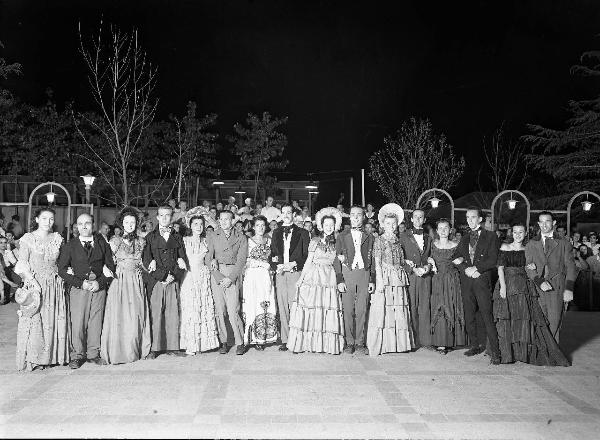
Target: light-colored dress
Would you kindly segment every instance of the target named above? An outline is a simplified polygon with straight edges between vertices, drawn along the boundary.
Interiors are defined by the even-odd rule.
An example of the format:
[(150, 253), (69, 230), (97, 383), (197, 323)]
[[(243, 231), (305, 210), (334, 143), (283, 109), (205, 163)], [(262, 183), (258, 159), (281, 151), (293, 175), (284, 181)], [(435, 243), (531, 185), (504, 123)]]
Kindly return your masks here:
[(257, 244), (251, 237), (248, 241), (248, 255), (243, 284), (243, 317), (245, 325), (245, 335), (244, 340), (246, 344), (263, 344), (275, 342), (278, 338), (276, 314), (276, 304), (274, 286), (269, 262), (270, 254), (270, 239), (266, 239), (265, 243)]
[(298, 283), (296, 298), (292, 305), (290, 313), (289, 333), (287, 347), (294, 352), (324, 352), (332, 354), (339, 354), (343, 351), (344, 341), (344, 329), (341, 294), (337, 290), (336, 274), (333, 265), (336, 255), (335, 247), (325, 245), (320, 238), (314, 238), (309, 245), (309, 254)]
[[(409, 283), (407, 275), (403, 268), (404, 262), (403, 250), (396, 237), (379, 236), (375, 238), (373, 253), (376, 267), (376, 285), (377, 289), (371, 296), (371, 302), (367, 336), (367, 345), (370, 356), (393, 352), (405, 352), (411, 350), (413, 343), (413, 336), (411, 331), (408, 292), (407, 287)], [(382, 285), (384, 290), (380, 291)]]
[[(38, 365), (63, 365), (68, 363), (70, 359), (69, 351), (70, 339), (68, 312), (63, 281), (58, 274), (57, 261), (63, 240), (59, 233), (51, 233), (44, 240), (33, 233), (27, 233), (20, 238), (19, 258), (14, 271), (25, 279), (31, 273), (41, 288), (41, 304), (39, 313), (41, 320), (41, 333), (38, 327), (20, 326), (18, 331), (27, 331), (29, 335), (18, 335), (17, 358), (17, 364), (29, 370)], [(28, 353), (27, 346), (23, 343), (39, 347), (39, 349)], [(41, 344), (33, 341), (41, 339)]]
[(205, 238), (183, 237), (185, 249), (189, 264), (189, 268), (181, 285), (180, 296), (181, 318), (180, 341), (180, 348), (185, 349), (187, 354), (194, 354), (214, 349), (219, 346), (219, 342), (216, 324), (214, 300), (211, 287), (209, 268), (204, 263), (205, 256), (208, 251)]
[(149, 354), (151, 343), (149, 307), (142, 276), (142, 253), (145, 243), (144, 238), (138, 238), (129, 244), (120, 237), (114, 237), (109, 241), (116, 263), (116, 271), (115, 278), (108, 289), (101, 340), (100, 357), (111, 364), (117, 364), (133, 362), (143, 358)]

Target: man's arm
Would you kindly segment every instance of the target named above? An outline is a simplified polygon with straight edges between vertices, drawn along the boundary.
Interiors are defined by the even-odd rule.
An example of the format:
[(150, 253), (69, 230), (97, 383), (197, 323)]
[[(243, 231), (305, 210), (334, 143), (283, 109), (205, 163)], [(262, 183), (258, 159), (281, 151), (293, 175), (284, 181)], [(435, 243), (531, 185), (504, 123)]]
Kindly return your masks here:
[(241, 235), (239, 243), (239, 248), (237, 253), (236, 260), (233, 273), (228, 276), (234, 284), (241, 275), (247, 259), (248, 253), (248, 240), (245, 235)]
[[(101, 236), (96, 242), (97, 242), (102, 249), (103, 255), (104, 256), (103, 263), (114, 275), (115, 269), (115, 265), (111, 247), (108, 244)], [(104, 271), (98, 276), (98, 280), (99, 288), (102, 290), (107, 288), (109, 283), (108, 278), (104, 276)]]
[(401, 233), (399, 237), (399, 243), (402, 249), (404, 256), (404, 263), (403, 267), (405, 271), (409, 275), (413, 273), (413, 267), (407, 262), (410, 261), (416, 265), (419, 265), (418, 262), (413, 261), (412, 257), (409, 252), (410, 241), (407, 237), (407, 233)]
[(343, 241), (343, 235), (340, 233), (336, 239), (336, 245), (335, 243), (336, 251), (336, 257), (334, 260), (333, 265), (336, 276), (336, 280), (337, 284), (344, 283), (344, 279), (342, 271), (342, 264), (338, 256), (345, 256), (345, 251), (344, 253), (345, 247)]
[(302, 270), (307, 259), (308, 255), (308, 250), (310, 239), (308, 232), (304, 229), (300, 229), (301, 236), (300, 237), (301, 250), (302, 250), (300, 258), (296, 260), (297, 266), (297, 270)]
[(152, 232), (146, 236), (146, 243), (143, 251), (142, 258), (144, 266), (148, 269), (150, 262), (154, 260), (156, 264), (156, 269), (148, 274), (150, 277), (157, 281), (164, 281), (166, 278), (168, 273), (163, 267), (159, 267), (159, 261), (156, 261), (154, 254), (153, 246), (153, 242), (155, 238), (155, 234)]
[(488, 234), (490, 237), (490, 241), (487, 246), (487, 252), (484, 253), (484, 258), (478, 262), (475, 266), (480, 274), (484, 273), (491, 270), (495, 270), (497, 266), (498, 255), (500, 246), (501, 245), (499, 239), (495, 233)]
[(276, 270), (278, 264), (283, 264), (282, 257), (278, 251), (278, 246), (279, 240), (278, 235), (275, 230), (272, 235), (271, 244), (270, 246), (271, 250), (271, 262), (270, 260), (272, 270)]
[(63, 243), (60, 249), (59, 257), (57, 261), (58, 271), (59, 276), (68, 284), (77, 288), (82, 288), (83, 282), (84, 280), (77, 276), (67, 273), (68, 268), (71, 267), (71, 246), (67, 243)]
[(461, 240), (455, 250), (450, 260), (454, 260), (462, 257), (463, 261), (458, 266), (459, 270), (463, 273), (465, 273), (465, 271), (469, 266), (468, 261), (470, 261), (470, 257), (467, 250), (468, 248), (466, 240), (469, 237), (465, 236)]
[(208, 251), (205, 257), (205, 264), (209, 269), (216, 282), (218, 283), (225, 277), (222, 273), (217, 270), (212, 270), (212, 262), (216, 257), (215, 242), (217, 235), (214, 233), (212, 233), (207, 236), (207, 245)]
[(573, 256), (571, 250), (571, 246), (567, 239), (563, 239), (561, 244), (563, 245), (564, 260), (564, 264), (566, 269), (566, 277), (565, 290), (573, 291), (575, 282), (577, 276), (577, 272)]

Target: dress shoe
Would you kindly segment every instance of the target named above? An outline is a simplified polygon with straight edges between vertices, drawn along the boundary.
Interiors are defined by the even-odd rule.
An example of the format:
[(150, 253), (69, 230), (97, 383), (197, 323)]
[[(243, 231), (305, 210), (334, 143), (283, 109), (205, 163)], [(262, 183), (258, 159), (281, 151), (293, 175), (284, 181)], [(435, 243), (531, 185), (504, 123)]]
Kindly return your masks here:
[(151, 351), (144, 359), (146, 360), (150, 360), (155, 359), (159, 356), (159, 353), (155, 351)]
[(263, 351), (265, 350), (265, 346), (262, 344), (256, 344), (255, 347), (256, 350), (259, 351)]
[(285, 343), (281, 345), (280, 346), (278, 350), (281, 351), (288, 351), (287, 345)]
[(349, 345), (351, 346), (346, 346), (343, 351), (347, 354), (353, 354), (355, 350), (353, 345)]
[(221, 344), (220, 348), (219, 349), (219, 353), (222, 354), (227, 354), (229, 350), (227, 344)]
[(365, 346), (361, 345), (355, 345), (355, 353), (362, 355), (365, 355), (367, 350)]
[(497, 354), (493, 354), (493, 352), (490, 356), (491, 359), (490, 362), (493, 365), (500, 365), (501, 363), (501, 356)]
[(466, 351), (464, 353), (465, 356), (473, 356), (478, 355), (484, 352), (485, 351), (485, 347), (478, 346), (480, 347), (473, 347)]
[(166, 354), (170, 356), (181, 357), (185, 357), (186, 355), (185, 353), (178, 350), (168, 350)]
[(107, 362), (103, 359), (101, 357), (97, 356), (97, 357), (90, 359), (87, 360), (87, 362), (93, 363), (97, 365), (107, 365)]
[(78, 359), (74, 359), (70, 361), (69, 366), (72, 369), (79, 369), (85, 362), (86, 361), (85, 358), (80, 358)]
[(241, 344), (237, 346), (236, 351), (236, 355), (241, 355), (245, 354), (246, 350), (246, 348), (244, 344)]

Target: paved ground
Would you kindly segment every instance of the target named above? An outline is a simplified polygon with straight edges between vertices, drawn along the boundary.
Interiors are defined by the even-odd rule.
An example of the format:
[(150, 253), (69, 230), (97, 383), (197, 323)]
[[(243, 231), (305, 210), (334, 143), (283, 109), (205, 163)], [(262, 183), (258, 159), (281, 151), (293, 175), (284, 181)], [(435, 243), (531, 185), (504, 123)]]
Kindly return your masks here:
[(424, 349), (412, 354), (384, 355), (375, 359), (362, 356), (279, 353), (274, 346), (261, 353), (251, 349), (244, 357), (211, 353), (189, 358), (160, 357), (155, 360), (117, 366), (84, 365), (79, 371), (60, 366), (43, 372), (19, 373), (14, 371), (16, 305), (0, 306), (0, 437), (119, 437), (372, 438), (591, 439), (600, 438), (600, 313), (569, 312), (563, 328), (563, 349), (573, 357), (573, 368), (546, 368), (520, 364), (495, 367), (490, 365), (487, 357), (466, 358), (460, 350), (444, 357)]

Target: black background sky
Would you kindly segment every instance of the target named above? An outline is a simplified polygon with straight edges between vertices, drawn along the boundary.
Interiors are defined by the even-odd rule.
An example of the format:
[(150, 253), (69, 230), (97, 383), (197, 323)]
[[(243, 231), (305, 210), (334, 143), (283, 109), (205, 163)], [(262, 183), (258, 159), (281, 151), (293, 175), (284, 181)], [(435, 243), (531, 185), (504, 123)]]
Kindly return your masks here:
[[(289, 171), (300, 172), (366, 168), (369, 155), (382, 144), (382, 139), (410, 116), (429, 117), (434, 125), (467, 160), (467, 172), (455, 191), (459, 194), (474, 189), (474, 176), (481, 165), (480, 142), (506, 119), (514, 136), (523, 133), (525, 123), (561, 124), (565, 117), (564, 107), (568, 99), (592, 94), (589, 84), (568, 74), (582, 52), (596, 48), (600, 31), (600, 2), (596, 0), (529, 0), (437, 2), (424, 1), (368, 2), (328, 1), (154, 1), (52, 1), (0, 0), (0, 39), (6, 47), (1, 54), (9, 61), (21, 61), (25, 75), (7, 82), (10, 89), (28, 102), (44, 102), (44, 89), (51, 87), (59, 104), (71, 99), (83, 110), (92, 106), (78, 49), (77, 25), (80, 20), (85, 34), (95, 30), (101, 17), (126, 29), (137, 27), (151, 59), (159, 65), (159, 117), (164, 118), (170, 113), (183, 114), (188, 100), (196, 100), (200, 113), (218, 112), (220, 134), (229, 134), (235, 121), (243, 121), (247, 112), (268, 112), (290, 118), (287, 126)], [(367, 192), (375, 191), (371, 183)]]

